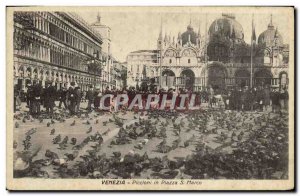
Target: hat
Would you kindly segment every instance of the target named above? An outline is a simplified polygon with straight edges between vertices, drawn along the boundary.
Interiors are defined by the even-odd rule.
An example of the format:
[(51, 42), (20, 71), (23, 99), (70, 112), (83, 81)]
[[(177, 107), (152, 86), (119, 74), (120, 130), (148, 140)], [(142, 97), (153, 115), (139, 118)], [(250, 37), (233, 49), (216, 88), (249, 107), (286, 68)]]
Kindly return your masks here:
[(90, 85), (89, 88), (93, 88), (93, 85)]
[(75, 82), (73, 80), (71, 83), (71, 86), (75, 86)]

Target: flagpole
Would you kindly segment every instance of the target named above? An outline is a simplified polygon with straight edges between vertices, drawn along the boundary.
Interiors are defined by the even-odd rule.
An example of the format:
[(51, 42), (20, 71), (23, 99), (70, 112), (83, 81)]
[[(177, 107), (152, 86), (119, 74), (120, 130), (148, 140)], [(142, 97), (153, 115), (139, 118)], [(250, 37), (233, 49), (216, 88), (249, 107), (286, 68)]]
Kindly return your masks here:
[(204, 88), (205, 88), (207, 84), (206, 83), (206, 69), (208, 69), (207, 62), (207, 33), (208, 35), (207, 28), (207, 14), (206, 12), (205, 23), (205, 47), (204, 45), (205, 49), (205, 55), (204, 59), (205, 61), (205, 65), (204, 72), (205, 70), (204, 75)]
[[(159, 89), (158, 89), (159, 91), (162, 87), (162, 41), (161, 39), (160, 50), (159, 54), (160, 58), (159, 60), (160, 66), (160, 70), (159, 85)], [(162, 14), (161, 16), (161, 33), (162, 31)]]
[(251, 55), (250, 70), (250, 87), (252, 90), (253, 84), (253, 13), (252, 16), (252, 29), (251, 33), (252, 31), (251, 36), (251, 53), (250, 51)]

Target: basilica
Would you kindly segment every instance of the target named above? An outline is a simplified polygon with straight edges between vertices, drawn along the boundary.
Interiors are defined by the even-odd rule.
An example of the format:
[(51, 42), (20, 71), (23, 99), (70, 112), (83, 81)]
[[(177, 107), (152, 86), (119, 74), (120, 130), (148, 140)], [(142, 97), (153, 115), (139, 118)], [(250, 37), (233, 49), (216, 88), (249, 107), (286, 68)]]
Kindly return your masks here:
[(200, 30), (200, 26), (196, 31), (190, 23), (184, 33), (178, 33), (178, 37), (163, 36), (162, 27), (157, 40), (157, 48), (154, 50), (140, 50), (129, 53), (127, 57), (127, 83), (129, 87), (132, 86), (137, 87), (143, 84), (156, 86), (162, 88), (170, 88), (177, 89), (182, 88), (191, 89), (197, 91), (210, 86), (216, 89), (220, 89), (249, 86), (251, 81), (253, 86), (263, 86), (267, 85), (273, 88), (284, 88), (288, 86), (289, 45), (283, 43), (283, 40), (278, 28), (273, 25), (272, 15), (268, 24), (266, 30), (256, 37), (255, 27), (253, 28), (251, 38), (252, 44), (246, 43), (244, 39), (244, 33), (242, 25), (236, 20), (234, 14), (222, 14), (218, 19), (214, 20), (206, 31), (205, 35), (201, 35)]

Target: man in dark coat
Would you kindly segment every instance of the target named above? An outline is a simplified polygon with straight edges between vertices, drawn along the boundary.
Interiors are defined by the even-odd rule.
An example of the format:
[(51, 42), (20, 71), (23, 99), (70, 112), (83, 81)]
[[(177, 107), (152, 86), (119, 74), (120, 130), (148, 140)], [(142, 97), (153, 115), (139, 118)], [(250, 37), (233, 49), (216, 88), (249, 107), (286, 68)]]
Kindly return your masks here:
[[(110, 96), (108, 99), (107, 97), (104, 101), (104, 106), (106, 107), (110, 107), (111, 100)], [(106, 87), (106, 89), (104, 93), (104, 95), (112, 94), (112, 93), (109, 89), (109, 87)]]
[(76, 108), (75, 109), (76, 113), (80, 112), (80, 105), (82, 96), (82, 92), (80, 88), (80, 87), (77, 86), (75, 89), (76, 93), (76, 99), (77, 97), (76, 104)]
[(59, 108), (61, 108), (62, 103), (63, 104), (65, 108), (66, 109), (67, 109), (67, 105), (66, 101), (67, 97), (67, 89), (64, 87), (63, 86), (60, 90), (59, 95), (59, 102), (60, 100), (59, 104)]
[(235, 98), (236, 110), (239, 111), (242, 109), (243, 100), (244, 96), (242, 98), (243, 93), (241, 88), (238, 88), (240, 89), (236, 91), (234, 96)]
[(274, 89), (272, 93), (271, 92), (272, 107), (272, 112), (273, 112), (275, 113), (280, 111), (280, 94), (277, 89)]
[(70, 114), (71, 115), (75, 115), (76, 112), (75, 112), (77, 100), (77, 94), (75, 88), (75, 82), (71, 82), (71, 85), (68, 90), (67, 94), (67, 98), (70, 104), (69, 106)]
[(40, 115), (41, 99), (42, 88), (40, 84), (36, 81), (34, 81), (33, 90), (32, 105), (33, 109), (32, 114), (36, 116)]
[(32, 104), (34, 97), (34, 91), (33, 87), (31, 83), (31, 80), (27, 85), (27, 91), (26, 96), (27, 106), (29, 109), (29, 113), (32, 114), (33, 112), (33, 104)]
[(88, 100), (88, 104), (86, 109), (89, 111), (91, 111), (92, 107), (91, 109), (92, 104), (94, 101), (94, 90), (92, 85), (90, 85), (89, 89), (86, 94), (86, 99)]
[(270, 105), (270, 90), (269, 86), (265, 86), (265, 88), (263, 90), (263, 99), (264, 109), (267, 111)]
[(46, 85), (45, 92), (44, 90), (45, 102), (46, 112), (52, 116), (54, 107), (55, 106), (56, 90), (54, 86), (52, 86), (51, 82), (47, 82)]

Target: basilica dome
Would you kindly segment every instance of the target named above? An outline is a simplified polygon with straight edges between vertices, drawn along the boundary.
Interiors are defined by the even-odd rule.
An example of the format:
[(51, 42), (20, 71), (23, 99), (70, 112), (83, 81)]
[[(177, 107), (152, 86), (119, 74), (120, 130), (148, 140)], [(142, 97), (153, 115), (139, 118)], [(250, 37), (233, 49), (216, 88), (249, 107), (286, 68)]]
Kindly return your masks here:
[(279, 30), (275, 29), (271, 21), (269, 25), (268, 24), (268, 29), (261, 33), (258, 38), (258, 43), (259, 45), (263, 45), (268, 47), (269, 46), (273, 46), (275, 43), (275, 38), (277, 38), (276, 40), (276, 44), (278, 44), (278, 46), (282, 46), (283, 45), (283, 41), (282, 37), (278, 31)]
[(244, 38), (244, 34), (243, 29), (241, 24), (235, 20), (235, 17), (231, 14), (222, 14), (223, 17), (215, 20), (210, 26), (209, 29), (209, 33), (210, 39), (214, 38), (215, 36), (222, 37), (228, 37), (236, 39), (240, 39), (243, 40)]
[(184, 45), (190, 40), (191, 43), (196, 45), (198, 36), (194, 31), (192, 26), (190, 23), (187, 27), (187, 31), (185, 32), (181, 35), (182, 43)]

